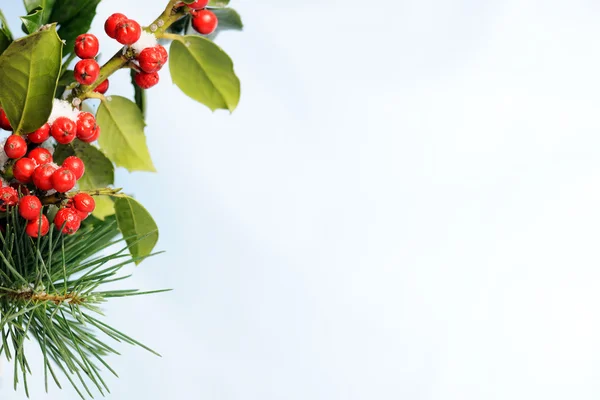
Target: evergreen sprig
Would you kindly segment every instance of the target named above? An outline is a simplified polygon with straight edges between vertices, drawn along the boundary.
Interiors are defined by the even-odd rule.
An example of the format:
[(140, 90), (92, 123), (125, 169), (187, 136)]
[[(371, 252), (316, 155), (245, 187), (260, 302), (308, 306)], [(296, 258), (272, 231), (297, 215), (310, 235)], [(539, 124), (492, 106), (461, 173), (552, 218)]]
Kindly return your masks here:
[[(110, 252), (111, 247), (125, 243), (127, 238), (118, 238), (119, 231), (114, 218), (101, 221), (90, 217), (75, 235), (67, 236), (52, 227), (48, 236), (33, 239), (25, 234), (25, 223), (13, 207), (6, 212), (6, 226), (4, 232), (0, 232), (0, 327), (1, 341), (0, 354), (14, 363), (14, 385), (16, 390), (21, 379), (28, 397), (27, 376), (31, 373), (24, 346), (26, 339), (35, 338), (43, 355), (45, 386), (48, 392), (49, 375), (60, 389), (59, 373), (65, 376), (83, 399), (86, 394), (93, 398), (91, 387), (95, 387), (104, 396), (109, 390), (102, 376), (103, 368), (117, 375), (106, 361), (107, 355), (119, 353), (106, 343), (106, 338), (139, 346), (157, 355), (154, 351), (100, 320), (102, 313), (98, 305), (111, 298), (158, 293), (166, 290), (143, 292), (136, 290), (102, 290), (103, 285), (126, 279), (131, 275), (120, 274), (122, 268), (139, 260), (129, 255), (128, 248), (137, 242), (131, 240), (118, 251)], [(144, 239), (138, 236), (137, 241)]]

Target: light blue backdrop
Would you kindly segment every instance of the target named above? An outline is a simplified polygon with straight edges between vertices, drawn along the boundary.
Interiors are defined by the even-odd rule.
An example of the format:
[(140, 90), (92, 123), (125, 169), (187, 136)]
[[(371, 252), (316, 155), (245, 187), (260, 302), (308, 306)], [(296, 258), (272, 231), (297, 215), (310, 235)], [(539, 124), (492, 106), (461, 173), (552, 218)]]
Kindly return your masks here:
[[(155, 215), (161, 230), (160, 248), (169, 252), (139, 266), (130, 284), (142, 288), (174, 287), (171, 294), (113, 302), (106, 310), (111, 322), (164, 354), (162, 360), (135, 348), (119, 347), (124, 355), (111, 360), (122, 379), (109, 379), (113, 399), (298, 400), (366, 400), (597, 399), (600, 394), (600, 55), (600, 3), (587, 0), (420, 1), (342, 2), (330, 0), (298, 2), (233, 0), (246, 22), (246, 32), (224, 34), (218, 42), (233, 58), (244, 87), (240, 108), (231, 116), (224, 112), (212, 113), (182, 95), (163, 71), (161, 86), (150, 91), (148, 140), (159, 174), (119, 173), (117, 181), (135, 194)], [(93, 31), (100, 35), (105, 58), (118, 48), (101, 33), (102, 20), (112, 12), (123, 12), (147, 24), (162, 8), (164, 0), (127, 1), (103, 0)], [(71, 390), (41, 395), (41, 385), (34, 385), (32, 399), (76, 399)], [(4, 369), (1, 399), (22, 399), (11, 391), (11, 372)], [(20, 2), (10, 0), (1, 5), (13, 23), (21, 11)], [(113, 93), (130, 93), (125, 73), (113, 82)]]

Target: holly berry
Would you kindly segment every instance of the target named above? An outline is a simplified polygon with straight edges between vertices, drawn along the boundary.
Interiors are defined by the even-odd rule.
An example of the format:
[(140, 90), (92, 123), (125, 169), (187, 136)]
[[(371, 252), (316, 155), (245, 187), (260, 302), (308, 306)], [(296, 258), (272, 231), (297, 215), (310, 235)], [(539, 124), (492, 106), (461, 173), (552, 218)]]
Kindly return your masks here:
[(128, 19), (127, 18), (124, 14), (119, 13), (115, 13), (108, 17), (108, 18), (105, 23), (104, 28), (107, 35), (113, 39), (117, 38), (116, 37), (116, 26), (120, 23)]
[(75, 185), (77, 180), (75, 174), (69, 169), (65, 167), (61, 167), (54, 172), (51, 177), (51, 183), (53, 188), (58, 192), (63, 193), (67, 192), (72, 189)]
[(115, 28), (115, 39), (120, 43), (124, 45), (131, 45), (138, 41), (141, 35), (141, 28), (139, 24), (135, 21), (130, 19), (126, 19), (118, 23)]
[(160, 45), (159, 45), (156, 47), (161, 55), (162, 59), (162, 63), (163, 65), (167, 63), (168, 59), (168, 53), (164, 46)]
[(39, 217), (42, 207), (41, 202), (37, 196), (28, 195), (21, 198), (19, 202), (19, 213), (24, 219), (29, 220), (35, 220)]
[(75, 233), (79, 229), (81, 222), (80, 218), (72, 209), (68, 208), (64, 208), (58, 211), (54, 219), (54, 225), (65, 234), (69, 235)]
[(11, 131), (13, 130), (9, 121), (6, 115), (6, 114), (2, 108), (0, 108), (0, 128), (4, 130)]
[(159, 81), (159, 76), (157, 72), (148, 73), (142, 72), (137, 72), (134, 77), (135, 82), (140, 88), (144, 89), (148, 89), (156, 85)]
[(213, 33), (216, 29), (218, 25), (218, 19), (216, 15), (212, 11), (208, 10), (199, 10), (192, 18), (192, 25), (195, 30), (201, 34), (206, 35)]
[(91, 143), (97, 140), (100, 134), (100, 127), (98, 126), (96, 126), (92, 135), (92, 136), (85, 138), (80, 138), (80, 140), (87, 143)]
[(23, 157), (17, 160), (13, 168), (13, 174), (15, 179), (22, 183), (31, 183), (32, 176), (36, 167), (36, 162), (30, 158)]
[(75, 43), (74, 47), (75, 53), (79, 58), (84, 59), (90, 59), (94, 58), (98, 54), (99, 48), (99, 42), (96, 36), (92, 34), (82, 34), (75, 39)]
[(17, 159), (23, 157), (27, 152), (27, 144), (25, 140), (21, 136), (17, 135), (12, 135), (8, 137), (4, 146), (4, 150), (7, 156), (12, 159)]
[(80, 84), (85, 85), (89, 85), (96, 81), (100, 73), (100, 67), (98, 63), (93, 59), (83, 59), (78, 62), (75, 66), (74, 71), (74, 77)]
[(32, 180), (35, 186), (41, 190), (47, 191), (53, 189), (52, 177), (54, 173), (57, 169), (55, 165), (47, 163), (36, 167), (32, 176)]
[(52, 163), (53, 159), (52, 155), (49, 150), (46, 149), (41, 147), (37, 147), (29, 152), (28, 157), (34, 161), (38, 166), (41, 165), (48, 163)]
[(142, 50), (137, 59), (140, 67), (143, 71), (147, 73), (158, 72), (163, 66), (165, 61), (162, 52), (156, 47), (149, 47)]
[(208, 6), (209, 0), (199, 0), (187, 5), (188, 7), (193, 10), (198, 10), (203, 9)]
[(7, 206), (13, 206), (17, 204), (19, 200), (17, 191), (13, 188), (9, 186), (0, 188), (0, 211), (6, 211)]
[(94, 211), (95, 207), (95, 202), (94, 198), (90, 195), (86, 193), (77, 193), (73, 198), (73, 204), (74, 208), (78, 210), (86, 213), (90, 213)]
[(74, 174), (76, 179), (79, 180), (83, 175), (85, 171), (85, 167), (83, 161), (79, 158), (75, 156), (68, 156), (63, 162), (62, 167), (67, 168)]
[(37, 238), (39, 233), (40, 236), (45, 236), (49, 231), (49, 221), (45, 215), (41, 215), (39, 218), (29, 221), (27, 225), (25, 230), (28, 236), (33, 238)]
[(33, 143), (40, 144), (42, 143), (50, 137), (50, 132), (51, 126), (47, 123), (35, 131), (27, 135), (28, 140)]
[(94, 130), (96, 127), (96, 120), (93, 114), (87, 112), (83, 112), (79, 114), (77, 122), (77, 130), (76, 134), (79, 139), (83, 140), (86, 138), (90, 137), (94, 134)]
[(110, 80), (106, 79), (95, 88), (94, 91), (95, 92), (102, 94), (106, 93), (109, 87), (109, 81)]
[[(75, 139), (77, 132), (77, 126), (75, 122), (66, 117), (59, 117), (53, 122), (51, 129), (51, 133), (54, 138), (58, 143), (63, 144), (67, 144), (71, 142)], [(86, 59), (81, 61), (87, 61)]]

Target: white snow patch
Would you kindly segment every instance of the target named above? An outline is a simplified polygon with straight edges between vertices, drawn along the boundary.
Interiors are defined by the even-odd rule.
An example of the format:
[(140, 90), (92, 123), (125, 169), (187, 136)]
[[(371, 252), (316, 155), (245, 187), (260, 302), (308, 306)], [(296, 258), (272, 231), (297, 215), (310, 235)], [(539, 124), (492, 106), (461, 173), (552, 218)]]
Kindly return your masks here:
[(158, 41), (154, 34), (144, 31), (142, 31), (140, 39), (130, 47), (135, 51), (136, 54), (140, 54), (145, 48), (154, 47), (158, 45)]
[(72, 106), (69, 102), (63, 100), (55, 99), (53, 101), (53, 105), (51, 114), (48, 120), (48, 122), (51, 126), (57, 118), (61, 117), (65, 117), (71, 120), (76, 123), (79, 115), (80, 111)]

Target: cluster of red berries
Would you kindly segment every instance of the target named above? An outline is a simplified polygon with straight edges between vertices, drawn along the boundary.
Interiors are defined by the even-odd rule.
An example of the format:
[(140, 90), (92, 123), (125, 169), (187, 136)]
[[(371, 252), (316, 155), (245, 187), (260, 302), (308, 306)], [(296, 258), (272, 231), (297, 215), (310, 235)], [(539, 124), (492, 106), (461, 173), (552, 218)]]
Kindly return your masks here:
[[(218, 25), (218, 19), (216, 15), (211, 11), (205, 8), (208, 6), (209, 0), (200, 0), (186, 5), (190, 8), (190, 12), (192, 19), (192, 25), (195, 30), (199, 33), (204, 35), (208, 35), (214, 32)], [(184, 5), (183, 3), (180, 5)]]
[[(65, 193), (73, 189), (77, 181), (83, 176), (85, 169), (83, 161), (75, 156), (67, 157), (60, 166), (54, 163), (52, 153), (45, 148), (39, 146), (52, 136), (58, 143), (66, 144), (78, 137), (81, 141), (92, 142), (98, 138), (100, 130), (92, 113), (79, 113), (77, 123), (64, 116), (56, 118), (52, 124), (47, 123), (25, 137), (15, 134), (9, 135), (3, 149), (9, 159), (15, 160), (12, 168), (15, 181), (12, 185), (0, 187), (0, 211), (5, 211), (8, 206), (18, 206), (20, 215), (28, 221), (26, 233), (33, 237), (47, 234), (49, 227), (47, 217), (41, 213), (41, 205), (40, 196), (51, 190), (61, 193)], [(66, 234), (72, 234), (79, 228), (79, 224), (92, 212), (95, 206), (93, 198), (86, 194), (80, 193), (55, 215), (54, 224)], [(9, 131), (13, 130), (4, 112), (0, 107), (0, 128)], [(29, 194), (32, 189), (38, 196)]]
[[(89, 85), (95, 82), (98, 78), (100, 74), (100, 67), (95, 58), (98, 54), (99, 50), (99, 42), (96, 36), (92, 34), (82, 34), (76, 38), (74, 47), (75, 53), (81, 60), (75, 65), (74, 72), (74, 77), (80, 84)], [(96, 87), (94, 91), (103, 94), (108, 90), (109, 84), (108, 78)]]

